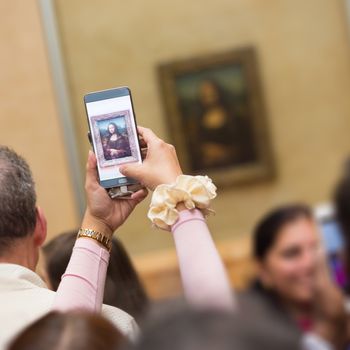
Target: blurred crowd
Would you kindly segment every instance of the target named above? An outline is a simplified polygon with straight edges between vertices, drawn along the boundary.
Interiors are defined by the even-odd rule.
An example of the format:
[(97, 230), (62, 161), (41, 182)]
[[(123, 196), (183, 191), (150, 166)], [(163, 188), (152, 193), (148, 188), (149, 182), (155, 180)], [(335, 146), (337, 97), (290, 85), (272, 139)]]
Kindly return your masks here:
[[(255, 226), (252, 239), (253, 253), (257, 268), (256, 278), (247, 290), (238, 292), (231, 287), (223, 264), (205, 220), (216, 194), (216, 188), (208, 178), (183, 175), (174, 147), (157, 137), (151, 130), (139, 127), (139, 133), (147, 152), (143, 163), (123, 166), (120, 171), (126, 176), (136, 179), (145, 186), (127, 199), (111, 199), (99, 184), (94, 153), (90, 152), (87, 164), (85, 189), (87, 198), (86, 212), (80, 228), (60, 235), (46, 243), (46, 221), (44, 211), (37, 206), (34, 183), (28, 163), (14, 151), (4, 146), (0, 147), (0, 286), (1, 323), (0, 345), (11, 350), (39, 349), (192, 349), (346, 349), (350, 344), (348, 280), (350, 253), (350, 172), (346, 167), (334, 189), (335, 220), (338, 224), (343, 243), (337, 256), (328, 254), (327, 244), (321, 237), (319, 224), (311, 207), (300, 203), (288, 203), (277, 208), (270, 208)], [(126, 221), (133, 210), (147, 195), (148, 190), (152, 192), (151, 217), (155, 226), (167, 227), (173, 237), (178, 258), (184, 292), (183, 298), (157, 302), (149, 299), (125, 249), (114, 233)], [(35, 272), (40, 249), (44, 258), (44, 271), (41, 277)], [(340, 269), (344, 275), (341, 280), (334, 278)], [(163, 172), (153, 171), (160, 165)]]

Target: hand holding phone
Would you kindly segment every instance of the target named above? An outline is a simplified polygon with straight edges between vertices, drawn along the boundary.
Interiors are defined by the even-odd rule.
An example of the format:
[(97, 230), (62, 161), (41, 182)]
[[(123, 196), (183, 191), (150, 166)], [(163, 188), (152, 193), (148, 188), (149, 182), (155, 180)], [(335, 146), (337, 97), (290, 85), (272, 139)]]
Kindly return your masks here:
[(152, 130), (138, 126), (138, 130), (147, 148), (147, 153), (143, 163), (141, 164), (126, 164), (121, 166), (120, 171), (126, 176), (130, 176), (141, 182), (149, 189), (154, 190), (159, 184), (169, 184), (175, 182), (176, 178), (183, 173), (182, 172), (175, 149), (172, 145), (168, 144), (154, 134)]
[(102, 187), (106, 188), (112, 198), (119, 197), (128, 196), (141, 188), (140, 184), (134, 179), (125, 176), (120, 173), (119, 167), (124, 164), (138, 164), (142, 163), (141, 154), (137, 131), (135, 115), (130, 90), (126, 87), (122, 87), (113, 89), (90, 93), (84, 96), (84, 100), (86, 109), (93, 148), (97, 159), (97, 166), (100, 183)]
[(92, 229), (103, 234), (108, 237), (111, 238), (115, 230), (124, 223), (139, 202), (140, 203), (147, 195), (147, 190), (145, 189), (140, 190), (132, 194), (130, 200), (126, 201), (113, 201), (108, 194), (99, 184), (97, 170), (97, 161), (94, 153), (90, 150), (87, 162), (86, 169), (85, 189), (87, 202), (87, 206), (81, 227)]

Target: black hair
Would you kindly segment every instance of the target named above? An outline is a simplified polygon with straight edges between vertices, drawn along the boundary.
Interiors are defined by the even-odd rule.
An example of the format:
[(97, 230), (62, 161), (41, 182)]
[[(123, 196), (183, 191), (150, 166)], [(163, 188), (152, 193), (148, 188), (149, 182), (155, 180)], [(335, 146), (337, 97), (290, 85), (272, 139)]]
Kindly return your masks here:
[(276, 209), (265, 215), (257, 225), (254, 231), (253, 244), (253, 253), (255, 258), (260, 261), (264, 260), (267, 254), (277, 239), (282, 228), (286, 225), (298, 219), (303, 218), (312, 219), (312, 211), (307, 205), (301, 204), (291, 204)]

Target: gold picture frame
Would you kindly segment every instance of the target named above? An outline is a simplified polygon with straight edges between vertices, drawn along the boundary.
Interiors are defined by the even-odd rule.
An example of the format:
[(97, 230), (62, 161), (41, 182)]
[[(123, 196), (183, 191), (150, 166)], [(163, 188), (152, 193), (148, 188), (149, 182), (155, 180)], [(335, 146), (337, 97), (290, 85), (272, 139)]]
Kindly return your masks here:
[(205, 174), (211, 177), (218, 186), (226, 186), (246, 182), (271, 179), (274, 175), (273, 159), (268, 134), (266, 115), (258, 69), (257, 56), (254, 48), (244, 48), (221, 53), (201, 56), (158, 65), (158, 74), (166, 118), (172, 140), (177, 150), (179, 159), (185, 173), (196, 174)]

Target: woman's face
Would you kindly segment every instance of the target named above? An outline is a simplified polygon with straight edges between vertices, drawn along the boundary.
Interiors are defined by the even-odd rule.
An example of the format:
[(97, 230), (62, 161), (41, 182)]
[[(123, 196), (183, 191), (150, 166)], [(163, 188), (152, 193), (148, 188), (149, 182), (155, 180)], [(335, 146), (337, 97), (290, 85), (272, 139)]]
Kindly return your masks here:
[(260, 276), (261, 280), (266, 287), (273, 290), (285, 301), (295, 303), (308, 303), (312, 301), (313, 295), (313, 284), (316, 267), (316, 254), (319, 243), (319, 237), (316, 225), (313, 220), (305, 218), (299, 218), (283, 227), (279, 233), (277, 238), (274, 244), (264, 259), (260, 264)]
[(203, 104), (207, 106), (214, 104), (218, 101), (219, 97), (219, 93), (216, 86), (211, 82), (209, 81), (204, 81), (200, 86), (199, 91), (200, 99)]
[(110, 134), (114, 134), (115, 132), (115, 128), (113, 124), (109, 124), (108, 129)]

